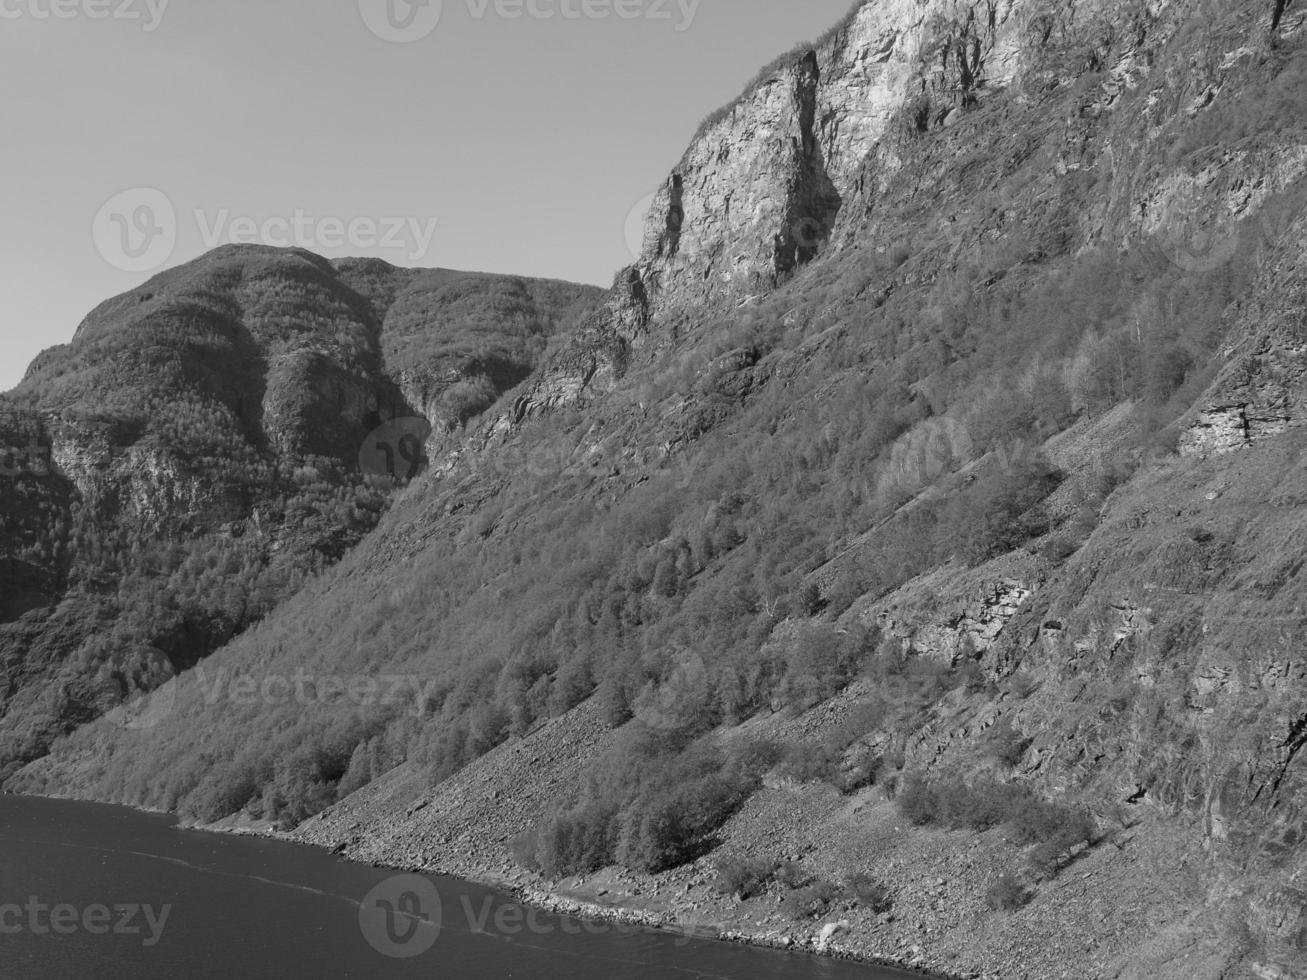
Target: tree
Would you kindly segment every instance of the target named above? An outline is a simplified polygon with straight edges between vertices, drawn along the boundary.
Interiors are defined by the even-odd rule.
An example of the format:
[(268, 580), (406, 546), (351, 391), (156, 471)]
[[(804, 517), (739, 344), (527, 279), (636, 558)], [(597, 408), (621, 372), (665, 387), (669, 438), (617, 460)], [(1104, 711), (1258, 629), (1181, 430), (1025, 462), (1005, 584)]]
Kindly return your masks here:
[(615, 677), (609, 676), (600, 683), (597, 693), (602, 718), (612, 728), (620, 728), (632, 719), (633, 711), (624, 686)]
[(810, 618), (820, 613), (826, 604), (822, 598), (820, 589), (816, 583), (809, 583), (800, 590), (798, 597), (798, 605), (802, 614)]
[(665, 598), (674, 598), (680, 590), (680, 583), (675, 558), (669, 555), (665, 557), (659, 562), (653, 578), (653, 588), (656, 594)]

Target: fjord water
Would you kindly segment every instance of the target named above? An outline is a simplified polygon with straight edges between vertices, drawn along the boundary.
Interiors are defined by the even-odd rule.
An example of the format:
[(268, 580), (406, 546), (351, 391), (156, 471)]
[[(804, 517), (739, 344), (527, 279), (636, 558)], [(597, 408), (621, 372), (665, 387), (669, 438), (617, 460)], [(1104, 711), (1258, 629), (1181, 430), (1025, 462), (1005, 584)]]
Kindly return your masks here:
[(432, 879), (440, 892), (441, 924), (434, 942), (420, 955), (405, 959), (385, 955), (360, 920), (360, 907), (393, 873), (340, 860), (320, 851), (257, 838), (222, 836), (178, 829), (172, 819), (114, 807), (0, 796), (0, 975), (4, 980), (202, 978), (382, 977), (468, 980), (609, 980), (825, 978), (832, 980), (901, 980), (903, 974), (817, 958), (685, 938), (666, 933), (583, 923), (533, 912), (529, 918), (504, 895), (448, 879)]

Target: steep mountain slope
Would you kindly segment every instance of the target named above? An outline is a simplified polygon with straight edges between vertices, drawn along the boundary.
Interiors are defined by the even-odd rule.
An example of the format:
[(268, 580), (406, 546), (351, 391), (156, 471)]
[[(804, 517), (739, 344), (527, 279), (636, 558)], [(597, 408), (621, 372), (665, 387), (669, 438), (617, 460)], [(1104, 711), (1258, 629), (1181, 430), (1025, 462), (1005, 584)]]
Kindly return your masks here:
[(149, 727), (91, 723), (9, 781), (9, 787), (167, 807), (199, 818), (268, 821), (360, 857), (542, 885), (603, 872), (589, 898), (663, 903), (678, 915), (813, 939), (824, 923), (850, 926), (834, 946), (960, 972), (1016, 977), (1295, 977), (1307, 973), (1303, 852), (1302, 422), (1307, 53), (1297, 5), (1263, 2), (871, 0), (823, 38), (770, 65), (732, 106), (709, 117), (652, 208), (642, 258), (484, 421), (432, 441), (432, 462), (360, 545), (266, 620), (156, 695)]
[(372, 529), (408, 468), (401, 458), (391, 466), (364, 444), (370, 432), (395, 442), (463, 424), (531, 370), (552, 335), (598, 293), (585, 287), (438, 271), (401, 270), (378, 262), (330, 262), (305, 252), (228, 247), (157, 277), (139, 289), (103, 304), (85, 319), (70, 345), (43, 353), (17, 388), (0, 398), (0, 442), (11, 448), (0, 487), (4, 592), (0, 652), (0, 774), (43, 753), (51, 738), (192, 666), (300, 588), (306, 577), (339, 558)]

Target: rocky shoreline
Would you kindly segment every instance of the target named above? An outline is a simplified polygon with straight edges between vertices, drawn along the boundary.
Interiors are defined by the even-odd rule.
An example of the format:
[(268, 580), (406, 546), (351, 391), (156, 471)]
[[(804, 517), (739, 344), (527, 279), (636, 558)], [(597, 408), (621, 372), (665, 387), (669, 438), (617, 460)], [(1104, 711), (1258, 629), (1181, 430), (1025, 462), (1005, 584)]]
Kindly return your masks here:
[[(387, 862), (359, 860), (349, 856), (343, 849), (303, 839), (294, 832), (281, 831), (266, 822), (230, 819), (209, 824), (177, 820), (177, 829), (195, 832), (270, 839), (282, 843), (311, 847), (352, 862), (402, 874), (417, 874), (454, 879), (498, 892), (525, 907), (560, 916), (592, 922), (614, 923), (706, 941), (721, 942), (838, 959), (896, 971), (907, 977), (920, 977), (929, 980), (1003, 980), (996, 976), (970, 974), (965, 976), (931, 971), (915, 965), (860, 954), (814, 937), (802, 937), (781, 931), (757, 933), (712, 924), (686, 922), (671, 904), (651, 910), (583, 901), (542, 887), (520, 883), (487, 869), (478, 874), (439, 868), (419, 862)], [(153, 808), (116, 804), (142, 814), (176, 818), (177, 814)], [(66, 796), (51, 796), (69, 802), (89, 802)]]
[(644, 913), (634, 910), (603, 906), (568, 898), (547, 890), (516, 886), (511, 893), (521, 903), (556, 914), (591, 920), (623, 922), (700, 939), (755, 946), (789, 952), (799, 952), (856, 962), (935, 980), (986, 980), (990, 979), (935, 973), (911, 965), (839, 950), (817, 938), (800, 939), (781, 931), (757, 933), (722, 927), (714, 928), (698, 925), (686, 926), (671, 908), (663, 914)]
[(714, 941), (824, 957), (898, 971), (906, 977), (921, 977), (930, 980), (1002, 980), (997, 975), (949, 973), (931, 969), (918, 963), (904, 962), (867, 954), (848, 948), (822, 935), (801, 935), (799, 929), (756, 932), (707, 921), (692, 921), (687, 909), (678, 909), (673, 902), (662, 902), (658, 908), (650, 909), (587, 901), (536, 884), (526, 883), (484, 867), (480, 872), (417, 861), (382, 861), (353, 859), (342, 845), (334, 847), (302, 837), (303, 827), (295, 832), (283, 832), (262, 823), (225, 821), (214, 824), (182, 824), (183, 829), (241, 836), (256, 836), (293, 844), (311, 846), (348, 860), (399, 873), (431, 875), (455, 879), (501, 892), (523, 906), (551, 914), (589, 921), (616, 923), (707, 941)]

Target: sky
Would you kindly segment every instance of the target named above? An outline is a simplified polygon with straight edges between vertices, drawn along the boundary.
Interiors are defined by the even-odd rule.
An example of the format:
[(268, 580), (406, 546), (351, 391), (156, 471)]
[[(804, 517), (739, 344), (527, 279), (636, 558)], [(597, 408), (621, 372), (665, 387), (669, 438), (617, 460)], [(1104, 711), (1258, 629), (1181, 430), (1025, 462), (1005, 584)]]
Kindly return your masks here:
[(104, 299), (134, 288), (154, 273), (231, 242), (302, 245), (326, 256), (367, 255), (405, 266), (453, 268), (559, 278), (606, 285), (631, 256), (648, 198), (680, 158), (702, 117), (735, 96), (763, 63), (839, 20), (849, 0), (95, 0), (0, 0), (0, 292), (0, 392), (14, 386), (38, 351), (69, 340), (84, 315)]

